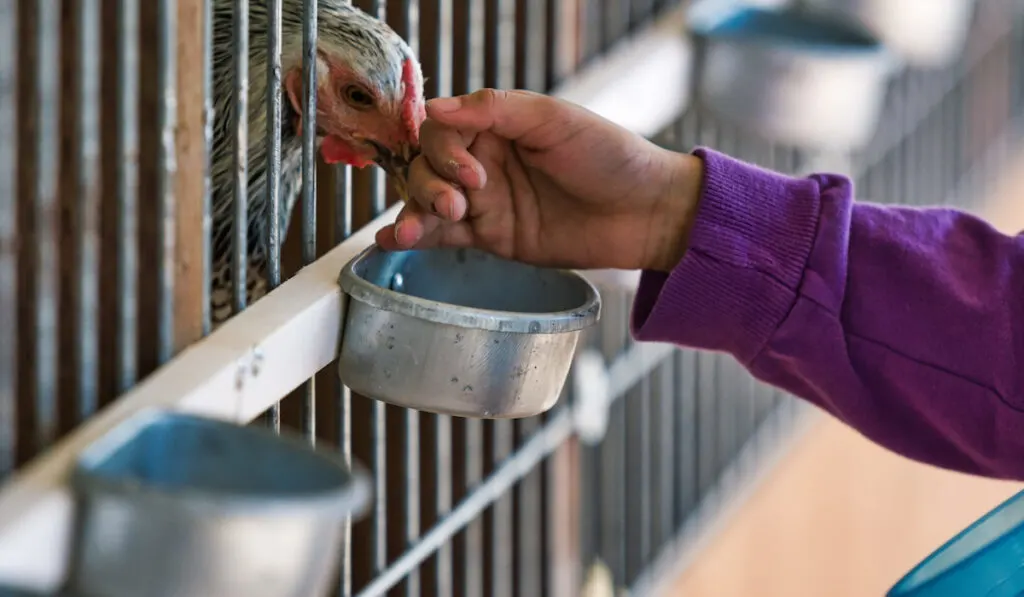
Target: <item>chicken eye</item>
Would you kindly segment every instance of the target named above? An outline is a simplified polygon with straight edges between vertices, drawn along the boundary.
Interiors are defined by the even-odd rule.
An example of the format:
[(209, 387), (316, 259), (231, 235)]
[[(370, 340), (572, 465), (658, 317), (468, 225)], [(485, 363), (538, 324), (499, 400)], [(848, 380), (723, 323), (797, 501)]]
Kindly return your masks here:
[(369, 108), (373, 106), (373, 99), (371, 95), (357, 86), (353, 85), (350, 85), (344, 88), (343, 93), (346, 100), (349, 104), (356, 108), (363, 109)]

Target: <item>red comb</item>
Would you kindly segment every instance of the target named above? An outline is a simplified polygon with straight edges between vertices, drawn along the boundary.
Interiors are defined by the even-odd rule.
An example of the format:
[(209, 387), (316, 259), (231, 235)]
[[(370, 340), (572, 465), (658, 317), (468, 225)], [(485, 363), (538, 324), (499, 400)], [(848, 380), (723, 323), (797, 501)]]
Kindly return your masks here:
[(416, 66), (412, 58), (407, 58), (403, 64), (402, 80), (404, 91), (402, 102), (402, 112), (401, 117), (411, 143), (418, 144), (419, 128), (426, 115), (424, 103), (421, 101), (422, 89), (416, 77)]

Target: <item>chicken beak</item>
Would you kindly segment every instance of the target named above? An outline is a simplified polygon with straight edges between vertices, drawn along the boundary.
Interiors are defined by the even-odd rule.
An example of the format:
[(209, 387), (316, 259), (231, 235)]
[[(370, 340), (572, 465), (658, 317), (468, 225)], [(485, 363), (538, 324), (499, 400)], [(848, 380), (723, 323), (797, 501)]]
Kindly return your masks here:
[(396, 153), (377, 143), (373, 143), (377, 151), (376, 163), (386, 172), (403, 203), (409, 201), (408, 188), (408, 175), (411, 162), (419, 153), (419, 149), (408, 144), (402, 143)]

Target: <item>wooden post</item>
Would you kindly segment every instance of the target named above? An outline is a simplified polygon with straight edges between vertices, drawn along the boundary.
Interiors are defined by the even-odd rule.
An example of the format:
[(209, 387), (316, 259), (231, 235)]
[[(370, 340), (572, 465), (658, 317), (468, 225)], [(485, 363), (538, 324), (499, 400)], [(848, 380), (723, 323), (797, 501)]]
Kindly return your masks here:
[(175, 278), (175, 352), (180, 351), (201, 337), (203, 330), (203, 287), (206, 275), (203, 259), (204, 239), (203, 231), (206, 151), (204, 132), (205, 123), (204, 104), (204, 41), (205, 13), (204, 0), (178, 0), (177, 78), (178, 100), (177, 129), (175, 134), (178, 167), (175, 187), (177, 196)]

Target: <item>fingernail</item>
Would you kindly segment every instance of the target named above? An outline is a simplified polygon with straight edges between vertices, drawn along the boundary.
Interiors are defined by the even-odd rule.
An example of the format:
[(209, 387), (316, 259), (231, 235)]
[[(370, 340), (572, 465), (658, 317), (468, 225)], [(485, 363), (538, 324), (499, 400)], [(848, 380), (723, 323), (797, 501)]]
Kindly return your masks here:
[(394, 229), (394, 235), (396, 243), (400, 244), (401, 246), (400, 231), (402, 227), (403, 223), (401, 222), (397, 222)]
[(462, 104), (462, 98), (458, 96), (453, 97), (437, 98), (430, 100), (427, 104), (428, 108), (444, 113), (453, 112), (461, 108)]
[(456, 203), (453, 199), (450, 203), (449, 212), (449, 218), (452, 222), (456, 220), (456, 207), (455, 203)]

